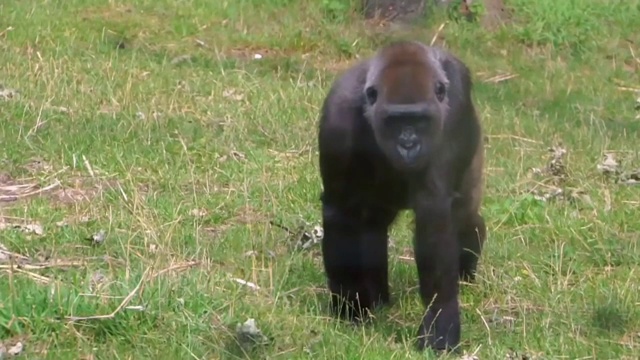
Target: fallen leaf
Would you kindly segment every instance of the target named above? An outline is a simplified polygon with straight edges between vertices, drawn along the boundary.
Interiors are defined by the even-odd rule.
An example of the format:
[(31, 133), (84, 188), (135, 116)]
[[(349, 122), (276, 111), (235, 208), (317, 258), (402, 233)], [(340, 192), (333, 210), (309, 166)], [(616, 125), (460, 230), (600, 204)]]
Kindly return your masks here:
[(11, 259), (11, 254), (8, 250), (4, 245), (0, 243), (0, 262), (2, 262), (7, 261)]
[(101, 230), (96, 233), (92, 235), (87, 239), (90, 240), (91, 240), (93, 245), (98, 245), (103, 243), (106, 237), (106, 232), (103, 230)]
[(261, 331), (257, 326), (255, 319), (250, 318), (242, 324), (238, 324), (236, 331), (238, 339), (240, 344), (245, 345), (249, 345), (265, 343), (268, 339)]
[(56, 111), (67, 114), (72, 113), (72, 112), (69, 108), (61, 106), (48, 106), (48, 109), (55, 111)]
[(605, 153), (604, 155), (604, 159), (601, 163), (597, 165), (597, 169), (601, 172), (606, 175), (613, 174), (617, 174), (618, 170), (619, 163), (616, 161), (615, 156), (613, 153)]
[(3, 100), (10, 100), (16, 98), (18, 95), (18, 91), (14, 89), (9, 88), (5, 88), (1, 83), (0, 86), (0, 99)]
[(470, 354), (465, 354), (459, 359), (462, 360), (481, 360), (476, 355)]
[(33, 233), (37, 235), (43, 235), (44, 233), (43, 227), (39, 224), (35, 223), (29, 224), (20, 224), (8, 223), (0, 222), (0, 230), (9, 229), (18, 229), (28, 233)]
[(244, 253), (244, 256), (247, 257), (254, 257), (258, 255), (258, 252), (253, 250), (249, 251), (248, 251)]
[(238, 151), (233, 150), (230, 154), (235, 160), (240, 161), (244, 161), (246, 160), (246, 156), (242, 153)]
[(552, 157), (547, 167), (549, 171), (553, 176), (561, 178), (566, 176), (566, 166), (564, 162), (564, 158), (567, 152), (565, 148), (561, 146), (555, 146), (548, 149), (552, 153)]
[(235, 92), (238, 90), (232, 89), (227, 89), (223, 91), (223, 97), (231, 99), (235, 101), (240, 101), (244, 99), (245, 97), (245, 95), (237, 93)]
[(190, 214), (195, 217), (203, 217), (207, 215), (207, 211), (204, 209), (194, 209), (190, 211)]
[(627, 185), (636, 185), (640, 184), (640, 169), (637, 169), (637, 170), (626, 172), (620, 175), (619, 182), (620, 183)]
[(7, 351), (8, 354), (12, 356), (16, 356), (20, 354), (23, 350), (24, 346), (22, 342), (19, 342), (14, 345), (15, 346), (10, 347)]
[(43, 235), (44, 233), (43, 227), (39, 224), (28, 224), (21, 227), (23, 230), (23, 231), (35, 233), (37, 235)]
[(95, 293), (95, 292), (99, 291), (102, 286), (106, 283), (107, 278), (105, 275), (98, 271), (97, 271), (92, 274), (92, 276), (90, 280), (89, 287), (90, 291)]
[(180, 63), (181, 63), (192, 60), (190, 55), (182, 55), (176, 57), (171, 60), (171, 65), (176, 65)]

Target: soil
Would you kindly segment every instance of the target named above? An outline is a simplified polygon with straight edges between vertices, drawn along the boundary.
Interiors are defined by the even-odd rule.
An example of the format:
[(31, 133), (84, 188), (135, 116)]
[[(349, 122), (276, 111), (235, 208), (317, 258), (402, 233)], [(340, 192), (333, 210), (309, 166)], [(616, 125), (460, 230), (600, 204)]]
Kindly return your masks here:
[[(445, 6), (451, 4), (454, 0), (363, 0), (363, 11), (366, 19), (376, 18), (396, 22), (407, 23), (424, 15), (427, 8), (432, 5)], [(483, 1), (486, 12), (485, 16), (480, 20), (483, 27), (490, 30), (494, 29), (510, 20), (511, 14), (504, 4), (504, 0), (466, 0), (469, 5), (473, 1)]]

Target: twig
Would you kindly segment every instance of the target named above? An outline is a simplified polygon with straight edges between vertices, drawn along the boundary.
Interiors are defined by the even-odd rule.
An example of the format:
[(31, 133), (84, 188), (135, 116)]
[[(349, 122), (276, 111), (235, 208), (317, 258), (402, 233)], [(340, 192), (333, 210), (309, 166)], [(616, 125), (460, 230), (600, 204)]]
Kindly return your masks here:
[(275, 221), (272, 220), (268, 222), (270, 223), (270, 224), (277, 227), (282, 229), (290, 234), (294, 234), (296, 233), (287, 227), (281, 224), (275, 222)]
[(629, 49), (632, 56), (635, 61), (639, 64), (640, 64), (640, 58), (636, 57), (635, 52), (634, 52), (632, 47), (630, 46), (632, 45), (629, 45)]
[(15, 271), (26, 275), (37, 281), (43, 282), (46, 283), (50, 283), (51, 279), (47, 277), (31, 272), (17, 268), (9, 270), (4, 270), (7, 272)]
[(513, 78), (518, 77), (518, 74), (499, 74), (501, 75), (497, 75), (484, 80), (484, 82), (488, 82), (497, 83), (508, 80)]
[(88, 171), (91, 176), (91, 177), (95, 178), (95, 174), (88, 160), (85, 156), (86, 155), (82, 155), (83, 161), (84, 164)]
[(434, 35), (431, 40), (430, 45), (431, 46), (433, 46), (439, 35), (443, 29), (447, 22), (443, 22), (439, 27)]
[(487, 330), (488, 338), (488, 342), (490, 346), (492, 344), (491, 335), (491, 329), (488, 324), (485, 318), (480, 310), (476, 308), (476, 311), (480, 317), (484, 325)]
[(543, 144), (542, 142), (526, 138), (514, 135), (506, 134), (499, 134), (495, 135), (487, 135), (488, 138), (510, 138), (519, 140), (532, 143), (539, 144)]
[(60, 185), (60, 183), (57, 179), (54, 183), (49, 185), (43, 188), (30, 192), (20, 194), (12, 195), (4, 195), (0, 196), (0, 201), (14, 201), (20, 198), (27, 197), (41, 193), (51, 190)]
[(103, 260), (103, 257), (94, 257), (80, 260), (70, 261), (60, 261), (50, 262), (31, 264), (4, 264), (0, 265), (0, 269), (17, 270), (15, 269), (32, 270), (41, 270), (50, 268), (61, 267), (66, 267), (83, 266), (88, 264), (88, 260), (98, 259)]
[[(23, 260), (28, 260), (29, 258), (29, 257), (22, 255), (18, 253), (12, 252), (8, 250), (4, 249), (0, 246), (0, 253), (3, 254), (10, 256), (8, 257), (17, 258)], [(1, 223), (0, 225), (0, 229), (3, 229), (3, 225)]]
[(4, 30), (0, 32), (0, 37), (4, 36), (5, 35), (10, 31), (14, 30), (14, 28), (10, 26)]
[(261, 287), (256, 284), (242, 279), (236, 278), (232, 278), (232, 280), (242, 285), (244, 285), (254, 290), (259, 290), (260, 288)]
[(635, 88), (623, 86), (617, 86), (618, 89), (624, 91), (640, 92), (640, 88)]
[(113, 312), (109, 314), (88, 316), (83, 317), (69, 316), (64, 318), (72, 322), (88, 320), (100, 320), (111, 319), (115, 317), (122, 309), (126, 307), (133, 297), (136, 295), (143, 285), (145, 281), (150, 270), (148, 267), (143, 274), (138, 284), (127, 296)]
[(198, 261), (193, 261), (191, 262), (183, 263), (175, 265), (173, 265), (169, 267), (159, 271), (150, 276), (149, 280), (155, 279), (157, 277), (167, 272), (171, 271), (184, 269), (192, 267), (200, 264), (200, 262)]

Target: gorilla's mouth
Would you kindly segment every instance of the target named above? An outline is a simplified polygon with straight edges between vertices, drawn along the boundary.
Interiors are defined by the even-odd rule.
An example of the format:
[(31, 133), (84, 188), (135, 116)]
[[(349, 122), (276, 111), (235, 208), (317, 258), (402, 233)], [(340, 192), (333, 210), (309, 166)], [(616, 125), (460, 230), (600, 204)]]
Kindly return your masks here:
[(399, 153), (405, 162), (409, 164), (413, 164), (416, 160), (421, 149), (421, 145), (419, 144), (415, 144), (415, 145), (408, 147), (403, 146), (401, 145), (397, 145), (397, 149)]

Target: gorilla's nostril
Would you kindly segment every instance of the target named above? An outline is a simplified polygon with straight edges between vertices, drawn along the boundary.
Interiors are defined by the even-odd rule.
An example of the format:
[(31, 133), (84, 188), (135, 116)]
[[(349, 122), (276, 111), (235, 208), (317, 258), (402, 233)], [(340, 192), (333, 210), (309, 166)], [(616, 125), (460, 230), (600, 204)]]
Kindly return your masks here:
[(418, 145), (418, 142), (416, 141), (400, 141), (399, 145), (403, 148), (408, 150), (414, 148)]

